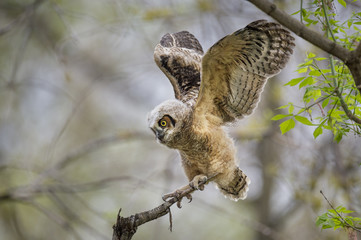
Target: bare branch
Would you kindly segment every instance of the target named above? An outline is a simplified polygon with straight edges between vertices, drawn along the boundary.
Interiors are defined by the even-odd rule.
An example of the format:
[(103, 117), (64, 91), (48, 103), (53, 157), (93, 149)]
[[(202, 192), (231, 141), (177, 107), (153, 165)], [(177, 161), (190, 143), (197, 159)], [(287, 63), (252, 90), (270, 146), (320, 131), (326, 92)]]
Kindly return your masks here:
[(361, 56), (361, 43), (359, 43), (355, 51), (354, 52), (355, 57), (356, 57), (360, 58)]
[(355, 84), (361, 94), (361, 43), (359, 43), (356, 49), (350, 53), (348, 58), (345, 62), (351, 72), (355, 82)]
[[(162, 204), (150, 210), (135, 214), (128, 217), (124, 218), (120, 216), (121, 208), (118, 214), (116, 223), (113, 227), (113, 240), (130, 240), (137, 231), (137, 227), (150, 221), (154, 220), (163, 216), (169, 213), (170, 215), (170, 230), (172, 227), (172, 222), (170, 208), (173, 204), (178, 203), (183, 197), (187, 197), (190, 194), (196, 190), (189, 185), (182, 187), (184, 191), (180, 194), (178, 198), (173, 197), (166, 201)], [(206, 181), (200, 182), (198, 186), (203, 186), (213, 179), (216, 176), (212, 176)]]

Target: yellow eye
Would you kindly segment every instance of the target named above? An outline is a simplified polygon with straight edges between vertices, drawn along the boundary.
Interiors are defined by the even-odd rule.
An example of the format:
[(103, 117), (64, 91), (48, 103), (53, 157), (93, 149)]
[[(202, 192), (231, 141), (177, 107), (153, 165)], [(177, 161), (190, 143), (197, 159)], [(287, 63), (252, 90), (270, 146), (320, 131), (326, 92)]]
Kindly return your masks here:
[(166, 115), (164, 116), (163, 117), (163, 118), (159, 120), (158, 124), (161, 128), (165, 129), (163, 128), (168, 128), (172, 126), (174, 127), (175, 123), (175, 122), (170, 116)]
[(165, 127), (167, 126), (167, 122), (164, 120), (163, 120), (160, 122), (160, 126)]

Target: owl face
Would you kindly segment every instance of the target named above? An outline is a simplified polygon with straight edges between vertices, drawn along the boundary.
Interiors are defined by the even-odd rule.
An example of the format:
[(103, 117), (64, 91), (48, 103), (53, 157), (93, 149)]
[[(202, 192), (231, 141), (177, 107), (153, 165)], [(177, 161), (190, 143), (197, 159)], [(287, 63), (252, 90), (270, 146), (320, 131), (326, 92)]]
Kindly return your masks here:
[(156, 137), (158, 142), (172, 148), (175, 148), (179, 139), (179, 134), (182, 127), (185, 119), (189, 116), (190, 112), (190, 108), (179, 100), (167, 100), (153, 109), (148, 115), (148, 127), (152, 130)]

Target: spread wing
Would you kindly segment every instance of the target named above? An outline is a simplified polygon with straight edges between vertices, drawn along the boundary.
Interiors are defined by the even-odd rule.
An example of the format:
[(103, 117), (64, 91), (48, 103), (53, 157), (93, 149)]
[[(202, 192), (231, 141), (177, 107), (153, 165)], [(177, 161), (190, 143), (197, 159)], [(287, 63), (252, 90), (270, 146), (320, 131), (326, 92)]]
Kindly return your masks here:
[(194, 104), (197, 98), (200, 84), (200, 79), (201, 59), (203, 54), (203, 50), (198, 40), (193, 35), (186, 31), (164, 35), (159, 43), (156, 47), (154, 53), (154, 58), (156, 63), (169, 79), (173, 87), (176, 98), (184, 102), (193, 101), (192, 104)]
[(294, 43), (294, 39), (289, 32), (276, 23), (271, 23), (264, 20), (260, 20), (251, 23), (244, 28), (237, 31), (232, 34), (225, 37), (212, 46), (204, 56), (202, 62), (202, 78), (199, 95), (195, 108), (195, 112), (194, 116), (203, 116), (217, 124), (222, 124), (236, 120), (252, 113), (260, 99), (260, 95), (267, 79), (279, 73), (285, 65), (293, 51)]

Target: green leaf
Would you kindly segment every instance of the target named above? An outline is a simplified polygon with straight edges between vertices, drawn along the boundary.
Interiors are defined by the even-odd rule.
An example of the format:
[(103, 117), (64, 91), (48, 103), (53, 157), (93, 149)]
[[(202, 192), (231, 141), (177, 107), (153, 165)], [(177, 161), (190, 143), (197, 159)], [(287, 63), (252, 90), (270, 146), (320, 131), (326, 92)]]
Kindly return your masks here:
[(317, 70), (312, 70), (314, 71), (310, 71), (309, 74), (311, 76), (316, 76), (317, 77), (322, 75), (322, 73), (321, 72)]
[(295, 12), (290, 15), (295, 15), (299, 13), (301, 11), (299, 10)]
[(324, 214), (320, 215), (322, 216), (317, 217), (315, 224), (318, 226), (319, 226), (326, 222), (328, 218), (326, 213)]
[(342, 6), (346, 8), (346, 2), (343, 0), (338, 0), (338, 1)]
[(322, 103), (322, 108), (326, 108), (324, 107), (328, 106), (330, 99), (331, 98), (329, 98), (325, 99)]
[(300, 68), (296, 71), (299, 73), (303, 73), (307, 72), (308, 68), (309, 67), (302, 67), (304, 68)]
[(306, 10), (302, 8), (302, 16), (305, 17), (307, 16), (307, 11)]
[(275, 116), (270, 119), (274, 121), (279, 120), (293, 115), (291, 114), (277, 114), (279, 115), (275, 115)]
[(343, 135), (342, 131), (337, 131), (334, 136), (334, 142), (335, 140), (338, 144), (340, 142), (343, 136)]
[(289, 131), (295, 127), (295, 123), (294, 119), (290, 118), (292, 119), (289, 119), (285, 121), (279, 125), (280, 127), (280, 131), (281, 129), (282, 134), (284, 134)]
[(293, 118), (299, 122), (305, 125), (313, 126), (311, 125), (313, 125), (311, 121), (305, 117), (301, 116), (296, 116)]
[(311, 65), (313, 63), (313, 59), (311, 59), (309, 60), (302, 65), (306, 66)]
[(312, 98), (315, 102), (320, 96), (321, 98), (322, 93), (321, 90), (313, 87), (308, 87), (305, 92), (303, 98), (303, 99), (306, 103), (310, 102), (310, 101)]
[(315, 84), (313, 83), (318, 82), (312, 77), (308, 77), (302, 81), (299, 86), (299, 88), (301, 88), (305, 86)]
[(307, 54), (309, 55), (306, 57), (311, 58), (313, 58), (317, 55), (311, 52)]
[(287, 104), (288, 105), (284, 105), (277, 108), (278, 109), (283, 109), (288, 108), (289, 105)]
[(314, 131), (313, 134), (313, 135), (315, 139), (320, 135), (321, 135), (323, 131), (322, 126), (317, 127)]
[(340, 213), (353, 213), (354, 211), (346, 209), (344, 206), (341, 205), (337, 207), (336, 210)]
[(296, 85), (304, 79), (306, 77), (298, 77), (300, 78), (295, 78), (290, 81), (283, 86), (285, 86), (289, 85), (290, 86), (295, 86)]
[(321, 69), (321, 72), (325, 74), (328, 73), (332, 72), (331, 71), (331, 69)]
[(293, 103), (290, 102), (289, 105), (288, 113), (291, 114), (292, 114), (294, 110), (294, 106)]

